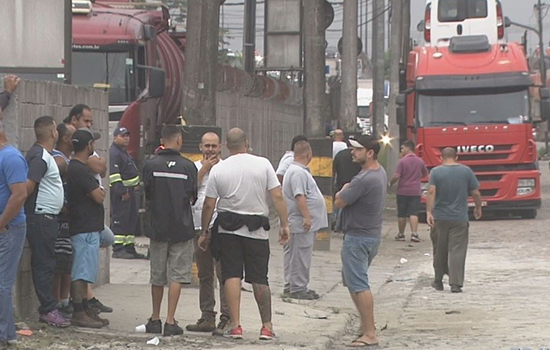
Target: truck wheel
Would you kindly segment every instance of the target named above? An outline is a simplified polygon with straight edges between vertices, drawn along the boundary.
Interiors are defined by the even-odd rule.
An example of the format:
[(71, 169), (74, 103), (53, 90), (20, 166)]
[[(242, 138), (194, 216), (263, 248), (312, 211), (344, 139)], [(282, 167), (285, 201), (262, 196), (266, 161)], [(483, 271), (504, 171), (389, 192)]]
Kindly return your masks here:
[(522, 210), (521, 213), (521, 217), (524, 219), (532, 219), (536, 218), (537, 214), (537, 210), (535, 209), (530, 209), (526, 210)]

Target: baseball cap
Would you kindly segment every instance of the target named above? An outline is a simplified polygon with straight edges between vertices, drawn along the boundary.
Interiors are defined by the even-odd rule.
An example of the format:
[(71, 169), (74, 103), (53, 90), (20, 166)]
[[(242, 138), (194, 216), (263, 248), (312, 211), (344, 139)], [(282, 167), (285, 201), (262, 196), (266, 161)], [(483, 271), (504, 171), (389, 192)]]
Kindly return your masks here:
[(129, 135), (130, 133), (127, 128), (123, 127), (119, 127), (115, 129), (113, 133), (113, 136), (124, 135)]
[(73, 134), (72, 139), (73, 146), (81, 145), (85, 145), (100, 138), (100, 134), (95, 132), (95, 133), (86, 128), (80, 128)]
[(350, 138), (349, 141), (350, 145), (355, 148), (364, 148), (368, 150), (373, 150), (377, 155), (380, 149), (380, 144), (378, 140), (372, 136), (370, 135), (363, 135), (358, 138), (359, 139), (354, 139)]

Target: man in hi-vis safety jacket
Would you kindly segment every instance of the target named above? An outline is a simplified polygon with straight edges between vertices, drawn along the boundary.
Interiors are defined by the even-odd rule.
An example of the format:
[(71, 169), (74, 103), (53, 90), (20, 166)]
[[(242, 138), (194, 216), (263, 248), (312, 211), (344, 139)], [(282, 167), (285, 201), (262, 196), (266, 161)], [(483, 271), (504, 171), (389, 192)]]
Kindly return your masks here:
[(110, 185), (111, 207), (111, 228), (115, 235), (115, 243), (113, 246), (113, 258), (132, 259), (144, 259), (145, 256), (136, 252), (134, 244), (135, 242), (135, 234), (138, 229), (138, 225), (139, 197), (136, 190), (140, 183), (140, 179), (138, 170), (132, 158), (128, 153), (126, 149), (130, 141), (130, 134), (128, 130), (122, 126), (114, 130), (114, 141), (110, 148)]

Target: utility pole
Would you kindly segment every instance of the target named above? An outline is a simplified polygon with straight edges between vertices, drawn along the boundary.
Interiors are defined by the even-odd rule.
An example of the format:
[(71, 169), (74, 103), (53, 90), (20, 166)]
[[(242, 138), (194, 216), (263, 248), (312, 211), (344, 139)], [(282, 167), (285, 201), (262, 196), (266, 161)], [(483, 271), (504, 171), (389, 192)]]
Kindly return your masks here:
[[(540, 67), (541, 83), (545, 88), (547, 84), (547, 71), (545, 59), (544, 36), (543, 20), (542, 9), (544, 5), (541, 0), (538, 0), (536, 7), (537, 11), (539, 42), (539, 49)], [(549, 134), (548, 130), (549, 126), (549, 122), (546, 122), (545, 133), (545, 150), (548, 155), (549, 149)]]
[(244, 31), (243, 50), (244, 66), (244, 70), (250, 74), (254, 74), (255, 68), (255, 42), (256, 34), (255, 36), (256, 26), (256, 0), (245, 0), (245, 10)]
[(384, 117), (385, 113), (384, 98), (384, 84), (385, 76), (384, 72), (385, 58), (385, 16), (384, 12), (385, 8), (385, 0), (372, 0), (372, 11), (373, 21), (372, 40), (373, 72), (373, 103), (374, 105), (372, 118), (371, 122), (374, 136), (378, 137), (384, 133)]
[(323, 137), (325, 134), (323, 104), (325, 96), (325, 0), (309, 0), (304, 2), (304, 36), (305, 86), (304, 90), (305, 98), (305, 131), (308, 137)]
[(372, 58), (369, 55), (368, 45), (369, 31), (368, 26), (369, 28), (369, 20), (368, 22), (369, 16), (368, 17), (369, 10), (368, 12), (369, 5), (369, 1), (373, 1), (371, 0), (366, 0), (365, 3), (364, 8), (365, 18), (364, 39), (363, 52), (364, 52), (369, 62)]
[(220, 0), (188, 0), (187, 30), (187, 49), (185, 55), (186, 60), (184, 69), (183, 90), (181, 114), (189, 125), (216, 125), (216, 117), (215, 113), (216, 105), (217, 70), (219, 37), (219, 22)]
[(387, 174), (393, 174), (396, 168), (398, 160), (400, 147), (399, 142), (399, 127), (397, 124), (397, 109), (396, 98), (400, 91), (400, 74), (402, 55), (401, 56), (403, 35), (402, 36), (403, 22), (403, 10), (402, 5), (406, 0), (391, 0), (392, 12), (391, 21), (390, 46), (389, 50), (390, 54), (390, 95), (388, 129), (391, 140), (386, 153), (387, 157), (386, 170)]
[(357, 69), (358, 47), (357, 42), (358, 12), (358, 4), (356, 0), (349, 0), (344, 2), (343, 19), (342, 71), (341, 99), (340, 112), (340, 125), (343, 130), (347, 132), (357, 132)]

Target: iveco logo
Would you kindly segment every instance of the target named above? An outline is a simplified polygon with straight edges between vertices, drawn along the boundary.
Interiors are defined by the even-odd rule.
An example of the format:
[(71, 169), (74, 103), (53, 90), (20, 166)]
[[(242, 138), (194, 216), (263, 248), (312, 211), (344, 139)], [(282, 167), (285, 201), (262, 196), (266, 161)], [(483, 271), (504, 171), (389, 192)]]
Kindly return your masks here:
[(460, 153), (489, 153), (494, 152), (496, 146), (492, 145), (474, 145), (472, 146), (457, 146), (457, 152)]

